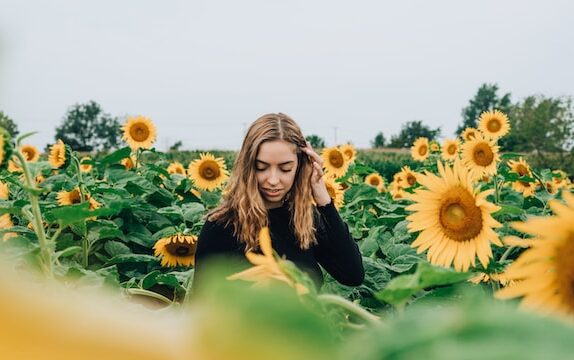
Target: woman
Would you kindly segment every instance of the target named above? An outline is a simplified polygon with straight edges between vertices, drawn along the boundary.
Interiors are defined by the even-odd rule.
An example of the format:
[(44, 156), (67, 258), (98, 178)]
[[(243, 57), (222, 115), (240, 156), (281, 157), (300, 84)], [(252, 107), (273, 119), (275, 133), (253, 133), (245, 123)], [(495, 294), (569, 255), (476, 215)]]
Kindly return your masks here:
[(269, 226), (273, 248), (280, 256), (284, 256), (310, 275), (319, 287), (324, 280), (319, 264), (340, 283), (351, 286), (360, 286), (365, 276), (360, 252), (346, 225), (340, 217), (328, 193), (323, 180), (322, 159), (306, 141), (298, 125), (286, 115), (279, 113), (265, 115), (256, 120), (250, 127), (235, 161), (230, 180), (220, 206), (210, 212), (199, 236), (195, 259), (194, 290), (200, 285), (206, 260), (216, 255), (224, 256), (237, 255), (243, 258), (246, 251), (257, 249), (259, 229)]

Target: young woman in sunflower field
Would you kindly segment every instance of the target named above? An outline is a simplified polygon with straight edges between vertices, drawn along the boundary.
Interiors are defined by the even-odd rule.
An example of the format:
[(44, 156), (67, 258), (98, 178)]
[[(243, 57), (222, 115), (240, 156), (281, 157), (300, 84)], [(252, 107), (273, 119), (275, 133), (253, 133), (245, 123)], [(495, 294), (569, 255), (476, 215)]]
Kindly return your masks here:
[(324, 183), (322, 164), (323, 160), (306, 141), (298, 125), (287, 115), (279, 113), (265, 115), (257, 119), (249, 128), (235, 162), (227, 188), (224, 192), (221, 204), (207, 215), (207, 220), (200, 233), (195, 257), (194, 292), (202, 285), (204, 271), (209, 265), (209, 259), (219, 256), (245, 259), (245, 253), (259, 248), (258, 235), (261, 229), (269, 228), (273, 248), (278, 255), (291, 261), (308, 274), (318, 287), (324, 282), (320, 265), (341, 284), (352, 286), (359, 286), (364, 278), (364, 271), (360, 252), (346, 225), (340, 217)]

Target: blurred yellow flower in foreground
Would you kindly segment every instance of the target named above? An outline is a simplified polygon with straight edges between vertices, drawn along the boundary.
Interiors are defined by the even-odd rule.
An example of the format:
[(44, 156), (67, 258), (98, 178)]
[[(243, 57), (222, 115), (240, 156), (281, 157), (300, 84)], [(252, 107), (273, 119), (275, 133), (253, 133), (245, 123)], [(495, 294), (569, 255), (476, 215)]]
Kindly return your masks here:
[(238, 280), (238, 279), (255, 282), (257, 286), (268, 286), (273, 280), (277, 280), (283, 282), (296, 289), (297, 293), (302, 296), (310, 291), (304, 286), (295, 282), (285, 274), (281, 267), (280, 260), (278, 262), (273, 253), (269, 228), (265, 227), (259, 231), (259, 242), (262, 255), (248, 251), (246, 254), (247, 259), (255, 266), (243, 271), (227, 277), (228, 280)]
[(519, 231), (535, 236), (528, 240), (529, 249), (522, 253), (504, 272), (504, 276), (510, 280), (514, 280), (515, 284), (506, 287), (496, 293), (496, 297), (504, 299), (522, 297), (522, 306), (536, 311), (561, 315), (567, 315), (574, 318), (574, 248), (574, 195), (565, 191), (563, 195), (566, 205), (556, 200), (550, 200), (549, 204), (555, 215), (542, 217), (532, 218), (524, 222), (515, 222), (511, 226)]

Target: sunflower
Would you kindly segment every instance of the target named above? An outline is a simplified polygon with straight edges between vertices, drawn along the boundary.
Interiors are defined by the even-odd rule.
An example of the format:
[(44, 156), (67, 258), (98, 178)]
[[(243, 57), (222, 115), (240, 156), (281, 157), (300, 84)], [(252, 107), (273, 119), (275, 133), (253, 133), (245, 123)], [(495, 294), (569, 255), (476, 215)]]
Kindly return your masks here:
[(142, 116), (135, 116), (128, 118), (125, 124), (122, 128), (123, 132), (122, 140), (126, 141), (132, 150), (145, 149), (151, 148), (156, 139), (157, 134), (155, 125), (153, 123), (149, 118)]
[(32, 145), (26, 144), (27, 145), (23, 145), (20, 147), (20, 151), (24, 156), (25, 160), (28, 162), (37, 162), (40, 156), (40, 153), (38, 149)]
[(347, 171), (349, 166), (349, 162), (346, 156), (339, 148), (335, 147), (331, 147), (329, 148), (325, 148), (321, 153), (321, 157), (323, 158), (324, 162), (325, 173), (332, 177), (338, 178), (344, 176)]
[(439, 161), (437, 165), (440, 176), (430, 173), (421, 174), (418, 178), (419, 183), (425, 187), (417, 189), (414, 193), (407, 196), (416, 203), (409, 205), (406, 209), (415, 213), (407, 216), (409, 232), (422, 231), (411, 246), (417, 249), (418, 253), (428, 250), (427, 257), (430, 263), (448, 268), (452, 263), (457, 271), (467, 271), (471, 265), (475, 267), (475, 260), (477, 256), (483, 267), (486, 268), (492, 256), (491, 243), (502, 247), (502, 243), (493, 229), (502, 225), (492, 218), (491, 213), (497, 211), (499, 207), (487, 201), (486, 197), (495, 191), (490, 189), (479, 193), (470, 179), (468, 171), (459, 161), (455, 161), (453, 166), (445, 166)]
[(132, 156), (122, 159), (120, 163), (124, 166), (126, 170), (129, 170), (135, 168), (136, 160), (136, 158)]
[(475, 138), (464, 143), (461, 148), (462, 154), (462, 161), (465, 166), (469, 168), (472, 177), (475, 181), (485, 175), (492, 175), (496, 174), (497, 168), (497, 163), (499, 160), (499, 146), (495, 144), (493, 140), (485, 138), (482, 134), (477, 133)]
[[(10, 214), (6, 214), (0, 215), (0, 229), (9, 229), (13, 227), (14, 227), (14, 225), (11, 219)], [(5, 241), (12, 237), (17, 236), (16, 233), (11, 232), (9, 233), (5, 233), (2, 235), (2, 240)]]
[(405, 189), (410, 188), (416, 184), (417, 182), (417, 176), (420, 174), (412, 170), (408, 166), (404, 166), (399, 173), (398, 177), (398, 184), (399, 184), (401, 188)]
[(465, 141), (469, 141), (475, 138), (478, 131), (477, 129), (470, 127), (468, 127), (464, 129), (461, 135), (461, 138)]
[(53, 168), (57, 169), (62, 167), (66, 164), (67, 160), (65, 144), (60, 139), (55, 144), (51, 146), (49, 154), (48, 159)]
[(515, 280), (514, 284), (498, 291), (495, 296), (502, 299), (523, 297), (521, 305), (527, 308), (548, 313), (574, 315), (574, 251), (574, 196), (566, 191), (563, 195), (566, 204), (550, 199), (549, 204), (555, 215), (528, 219), (526, 222), (517, 222), (510, 224), (514, 229), (533, 236), (529, 241), (530, 248), (525, 251), (505, 270), (504, 275), (510, 280)]
[(191, 235), (175, 234), (175, 235), (163, 238), (157, 241), (153, 247), (155, 256), (160, 257), (161, 259), (161, 266), (165, 267), (188, 266), (194, 265), (195, 259), (195, 255), (197, 244), (197, 236)]
[(512, 182), (512, 189), (520, 193), (525, 197), (530, 197), (534, 195), (536, 190), (536, 184), (532, 182), (526, 181), (517, 180), (517, 181)]
[(553, 181), (558, 188), (566, 187), (565, 186), (569, 184), (568, 183), (569, 179), (567, 173), (561, 170), (554, 170), (552, 171)]
[(384, 191), (385, 182), (383, 178), (380, 174), (376, 173), (368, 174), (365, 178), (365, 183), (374, 187), (380, 192)]
[(92, 165), (93, 164), (87, 163), (91, 161), (91, 158), (88, 156), (81, 158), (80, 163), (80, 171), (86, 173), (90, 172), (91, 171), (93, 167)]
[(263, 254), (256, 254), (249, 250), (246, 254), (247, 259), (255, 266), (226, 278), (229, 280), (242, 280), (255, 282), (255, 286), (267, 286), (274, 280), (278, 280), (283, 282), (296, 289), (297, 293), (301, 295), (308, 293), (309, 291), (306, 287), (301, 284), (297, 283), (286, 274), (282, 267), (283, 260), (276, 258), (273, 251), (269, 228), (265, 227), (260, 230), (258, 236), (260, 249)]
[[(7, 170), (10, 172), (21, 172), (23, 171), (21, 167), (17, 164), (16, 160), (9, 160)], [(14, 157), (14, 159), (18, 159), (16, 158)]]
[(515, 173), (522, 177), (523, 176), (528, 175), (526, 176), (531, 176), (532, 175), (530, 167), (522, 157), (520, 157), (518, 161), (513, 160), (509, 160), (507, 163), (510, 169), (510, 171)]
[(546, 190), (549, 194), (554, 195), (559, 191), (559, 187), (552, 181), (545, 181), (544, 184), (544, 186)]
[(344, 192), (340, 183), (337, 183), (334, 178), (331, 177), (324, 174), (323, 179), (328, 192), (336, 208), (340, 209), (343, 204), (344, 200)]
[(399, 200), (406, 199), (406, 194), (407, 194), (404, 190), (404, 189), (399, 186), (391, 186), (391, 191), (390, 189), (391, 196), (393, 200)]
[(429, 149), (429, 143), (428, 138), (424, 137), (420, 137), (416, 139), (411, 148), (411, 154), (413, 159), (419, 161), (424, 161), (429, 155), (430, 154)]
[(228, 178), (229, 174), (226, 168), (223, 158), (215, 158), (211, 153), (200, 153), (200, 159), (196, 159), (191, 162), (188, 167), (188, 174), (193, 181), (196, 187), (202, 190), (211, 191), (221, 187)]
[(432, 141), (431, 143), (430, 141), (429, 148), (431, 153), (435, 153), (440, 151), (440, 146), (438, 142), (434, 141)]
[[(82, 202), (81, 199), (79, 188), (76, 188), (70, 191), (62, 191), (58, 192), (57, 197), (58, 204), (62, 206), (79, 204)], [(101, 207), (101, 205), (94, 199), (88, 194), (84, 194), (84, 200), (89, 203), (89, 210), (93, 210)]]
[(348, 163), (353, 163), (355, 160), (357, 155), (357, 151), (356, 150), (352, 145), (347, 143), (340, 146), (340, 151), (344, 154), (345, 158)]
[(460, 146), (460, 141), (457, 139), (445, 139), (444, 143), (443, 144), (442, 151), (441, 155), (444, 160), (455, 160), (458, 156), (458, 154)]
[(492, 111), (486, 111), (481, 114), (479, 120), (479, 124), (478, 128), (488, 137), (495, 139), (497, 139), (505, 135), (510, 131), (510, 127), (507, 115), (500, 111), (496, 110)]
[(167, 169), (167, 172), (170, 174), (179, 174), (184, 176), (186, 175), (186, 171), (184, 166), (179, 162), (175, 161), (177, 162), (170, 163)]
[(1, 181), (0, 182), (0, 200), (8, 200), (9, 196), (9, 193), (8, 184)]

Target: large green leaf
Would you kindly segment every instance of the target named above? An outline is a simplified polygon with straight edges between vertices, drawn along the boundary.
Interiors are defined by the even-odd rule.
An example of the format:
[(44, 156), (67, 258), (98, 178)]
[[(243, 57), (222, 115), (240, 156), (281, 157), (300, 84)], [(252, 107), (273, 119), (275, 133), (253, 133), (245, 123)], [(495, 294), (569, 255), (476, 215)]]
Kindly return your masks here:
[(385, 289), (375, 294), (378, 299), (399, 307), (401, 307), (415, 294), (427, 288), (438, 286), (454, 284), (469, 279), (474, 273), (462, 272), (457, 272), (453, 270), (445, 268), (433, 266), (424, 260), (418, 263), (415, 274), (402, 275), (395, 278), (387, 285)]

